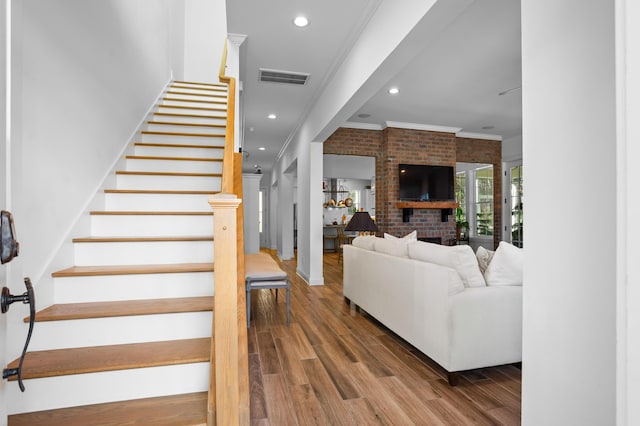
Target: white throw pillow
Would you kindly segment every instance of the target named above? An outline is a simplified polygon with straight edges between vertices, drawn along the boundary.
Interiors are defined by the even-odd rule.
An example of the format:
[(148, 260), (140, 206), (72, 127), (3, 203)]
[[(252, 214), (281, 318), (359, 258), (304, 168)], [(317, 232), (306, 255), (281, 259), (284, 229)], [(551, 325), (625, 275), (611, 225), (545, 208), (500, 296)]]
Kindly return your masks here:
[(455, 269), (464, 283), (465, 287), (483, 287), (486, 285), (485, 280), (480, 270), (474, 253), (470, 246), (466, 245), (452, 246), (444, 246), (437, 244), (418, 241), (408, 246), (408, 253), (410, 258), (445, 266)]
[(523, 250), (506, 242), (501, 241), (492, 259), (485, 272), (485, 279), (488, 286), (522, 285), (523, 279)]
[(363, 249), (372, 251), (375, 250), (374, 245), (377, 237), (370, 235), (368, 236), (359, 236), (355, 238), (352, 242), (352, 245)]
[(494, 255), (496, 251), (488, 250), (481, 246), (479, 246), (476, 252), (476, 256), (481, 273), (484, 274)]
[(398, 240), (399, 239), (407, 241), (417, 241), (417, 230), (415, 230), (404, 236), (399, 238), (387, 233), (384, 233), (384, 238), (389, 239), (394, 239)]
[(408, 251), (407, 246), (413, 244), (408, 244), (408, 242), (401, 239), (392, 239), (376, 238), (374, 246), (375, 246), (375, 251), (399, 257), (408, 257)]

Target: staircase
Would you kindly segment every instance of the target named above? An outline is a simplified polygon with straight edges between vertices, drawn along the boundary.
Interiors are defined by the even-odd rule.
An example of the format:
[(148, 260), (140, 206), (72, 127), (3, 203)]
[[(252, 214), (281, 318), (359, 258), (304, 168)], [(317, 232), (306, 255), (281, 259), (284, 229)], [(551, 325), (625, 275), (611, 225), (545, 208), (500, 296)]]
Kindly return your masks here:
[(225, 134), (227, 99), (227, 86), (173, 81), (126, 157), (126, 169), (116, 171), (116, 186), (104, 192), (104, 210), (90, 211), (91, 235), (73, 238), (74, 266), (54, 273), (55, 304), (37, 312), (35, 330), (23, 368), (26, 392), (22, 395), (16, 385), (8, 386), (9, 425), (77, 425), (126, 424), (190, 425), (206, 423), (213, 299), (213, 215), (207, 199), (220, 191)]

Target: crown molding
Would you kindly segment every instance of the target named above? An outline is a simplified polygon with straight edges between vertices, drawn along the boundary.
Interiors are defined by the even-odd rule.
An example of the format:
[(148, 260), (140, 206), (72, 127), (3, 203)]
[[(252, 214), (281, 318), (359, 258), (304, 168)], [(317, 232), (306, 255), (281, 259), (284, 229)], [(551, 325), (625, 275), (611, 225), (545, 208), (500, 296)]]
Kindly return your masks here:
[(486, 134), (479, 133), (463, 132), (458, 132), (457, 131), (456, 136), (462, 138), (480, 139), (487, 140), (491, 140), (502, 141), (502, 136), (498, 135)]
[(231, 44), (235, 45), (233, 46), (238, 46), (242, 45), (248, 36), (244, 34), (232, 33), (227, 33), (227, 38)]
[(343, 123), (340, 127), (345, 128), (357, 129), (366, 130), (371, 130), (380, 131), (384, 129), (381, 125), (373, 123), (348, 122)]
[(423, 124), (388, 121), (385, 123), (386, 127), (406, 129), (438, 132), (451, 133), (455, 133), (459, 132), (462, 128), (442, 126)]

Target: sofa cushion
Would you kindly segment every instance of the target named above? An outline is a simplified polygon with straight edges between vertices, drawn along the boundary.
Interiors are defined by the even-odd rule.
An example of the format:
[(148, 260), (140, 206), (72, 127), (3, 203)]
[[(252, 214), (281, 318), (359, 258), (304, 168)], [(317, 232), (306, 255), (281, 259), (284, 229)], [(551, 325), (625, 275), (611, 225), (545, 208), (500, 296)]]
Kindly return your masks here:
[(376, 238), (375, 236), (371, 235), (367, 236), (359, 236), (355, 238), (352, 242), (352, 245), (367, 250), (375, 250), (374, 245)]
[(399, 239), (407, 241), (417, 241), (417, 230), (415, 230), (404, 236), (399, 238), (387, 233), (384, 233), (384, 238), (387, 239)]
[(506, 242), (501, 241), (492, 259), (485, 272), (485, 279), (488, 286), (522, 285), (523, 279), (523, 250)]
[(408, 242), (402, 239), (394, 239), (376, 238), (374, 245), (375, 251), (399, 257), (408, 257), (408, 246), (416, 243), (414, 242), (408, 245)]
[(476, 251), (476, 256), (480, 270), (484, 274), (494, 255), (496, 251), (488, 250), (481, 246), (480, 245)]
[(467, 245), (453, 246), (444, 246), (437, 244), (418, 241), (408, 245), (408, 254), (410, 258), (445, 266), (455, 269), (464, 283), (465, 287), (482, 287), (486, 285), (483, 275), (480, 271), (476, 257), (471, 247)]

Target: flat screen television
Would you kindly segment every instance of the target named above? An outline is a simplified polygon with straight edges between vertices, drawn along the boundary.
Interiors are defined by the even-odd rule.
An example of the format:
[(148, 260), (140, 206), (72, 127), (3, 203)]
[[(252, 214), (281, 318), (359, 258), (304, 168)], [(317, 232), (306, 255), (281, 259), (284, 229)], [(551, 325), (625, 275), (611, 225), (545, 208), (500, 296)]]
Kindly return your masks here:
[(454, 167), (450, 166), (418, 165), (399, 164), (399, 198), (403, 201), (451, 201), (455, 200), (455, 190)]

